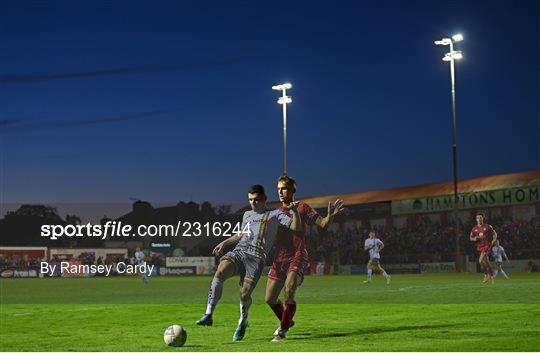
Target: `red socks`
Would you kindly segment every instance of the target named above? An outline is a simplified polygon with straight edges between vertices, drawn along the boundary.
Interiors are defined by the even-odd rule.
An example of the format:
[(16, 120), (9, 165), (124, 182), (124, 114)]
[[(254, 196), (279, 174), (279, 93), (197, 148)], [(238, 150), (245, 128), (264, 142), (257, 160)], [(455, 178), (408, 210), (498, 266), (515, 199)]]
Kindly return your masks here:
[(271, 308), (275, 315), (277, 316), (278, 320), (281, 320), (283, 316), (284, 310), (283, 304), (279, 301), (275, 304), (270, 305)]
[(281, 323), (280, 325), (282, 329), (289, 329), (291, 326), (292, 320), (296, 311), (296, 305), (295, 301), (290, 303), (286, 303), (285, 305), (285, 309), (281, 318)]
[(280, 300), (275, 304), (269, 305), (272, 310), (277, 317), (280, 321), (280, 327), (283, 329), (290, 329), (296, 310), (296, 302), (286, 303), (284, 306)]
[(487, 265), (486, 267), (487, 273), (491, 276), (493, 276), (493, 272), (491, 266)]
[(483, 265), (483, 269), (485, 274), (491, 276), (493, 276), (493, 272), (491, 266), (487, 265)]

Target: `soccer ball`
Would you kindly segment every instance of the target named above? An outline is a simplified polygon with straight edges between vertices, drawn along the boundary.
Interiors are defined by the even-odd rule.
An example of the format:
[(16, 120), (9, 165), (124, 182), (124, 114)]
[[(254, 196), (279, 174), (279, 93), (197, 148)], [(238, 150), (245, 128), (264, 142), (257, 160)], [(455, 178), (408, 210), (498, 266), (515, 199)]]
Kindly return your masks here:
[(174, 324), (170, 326), (165, 330), (163, 338), (165, 343), (167, 346), (180, 347), (184, 345), (186, 341), (187, 337), (187, 332), (182, 326)]

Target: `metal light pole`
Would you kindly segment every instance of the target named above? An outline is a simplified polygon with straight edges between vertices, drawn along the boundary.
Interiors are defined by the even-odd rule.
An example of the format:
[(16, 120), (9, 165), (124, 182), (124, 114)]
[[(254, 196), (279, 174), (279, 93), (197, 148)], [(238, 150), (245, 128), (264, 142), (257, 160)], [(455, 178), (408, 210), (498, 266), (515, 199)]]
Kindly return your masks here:
[(281, 91), (282, 95), (277, 101), (278, 104), (282, 105), (283, 117), (283, 132), (284, 154), (284, 175), (287, 175), (287, 104), (292, 103), (292, 97), (286, 95), (286, 90), (292, 88), (292, 85), (289, 83), (286, 83), (273, 86), (272, 89), (277, 91)]
[(461, 261), (460, 250), (459, 233), (458, 210), (459, 197), (458, 196), (458, 175), (457, 152), (457, 141), (456, 120), (455, 73), (454, 60), (460, 60), (463, 56), (461, 51), (454, 51), (453, 43), (464, 40), (462, 34), (457, 34), (449, 38), (444, 38), (434, 42), (437, 45), (450, 45), (450, 52), (446, 53), (442, 60), (450, 62), (451, 90), (452, 123), (452, 144), (453, 166), (454, 198), (453, 207), (454, 229), (456, 245), (456, 270), (461, 272)]

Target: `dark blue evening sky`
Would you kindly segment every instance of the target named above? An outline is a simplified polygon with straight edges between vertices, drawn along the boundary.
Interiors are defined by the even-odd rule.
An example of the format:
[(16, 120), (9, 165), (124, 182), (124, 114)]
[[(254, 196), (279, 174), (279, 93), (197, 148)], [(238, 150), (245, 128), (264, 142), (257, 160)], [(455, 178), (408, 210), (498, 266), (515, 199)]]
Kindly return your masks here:
[(272, 84), (291, 81), (293, 102), (289, 107), (289, 173), (299, 181), (299, 196), (362, 191), (452, 180), (449, 64), (440, 60), (448, 48), (435, 46), (432, 41), (461, 31), (466, 39), (455, 47), (464, 52), (464, 60), (457, 63), (457, 99), (459, 176), (463, 178), (540, 169), (540, 10), (539, 1), (301, 1), (282, 2), (192, 1), (148, 2), (120, 1), (1, 1), (0, 6), (0, 92), (1, 188), (3, 202), (125, 202), (131, 196), (157, 203), (184, 200), (243, 203), (248, 185), (262, 182), (275, 200), (274, 182), (282, 171), (282, 134), (281, 111)]

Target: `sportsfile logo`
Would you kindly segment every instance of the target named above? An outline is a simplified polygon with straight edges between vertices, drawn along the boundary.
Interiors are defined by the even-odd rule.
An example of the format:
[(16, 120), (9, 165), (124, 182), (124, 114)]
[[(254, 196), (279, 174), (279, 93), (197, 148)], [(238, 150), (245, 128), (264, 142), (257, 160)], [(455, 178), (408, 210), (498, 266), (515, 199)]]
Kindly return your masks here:
[(89, 223), (82, 225), (43, 225), (41, 228), (41, 237), (47, 237), (53, 240), (63, 237), (86, 237), (99, 238), (104, 240), (108, 238), (143, 237), (176, 237), (180, 236), (184, 237), (199, 236), (229, 237), (234, 234), (250, 234), (250, 224), (246, 223), (242, 228), (240, 223), (235, 224), (228, 222), (208, 222), (204, 223), (196, 222), (188, 222), (178, 221), (176, 225), (140, 225), (134, 230), (132, 225), (114, 221), (109, 221), (102, 225), (93, 225)]

